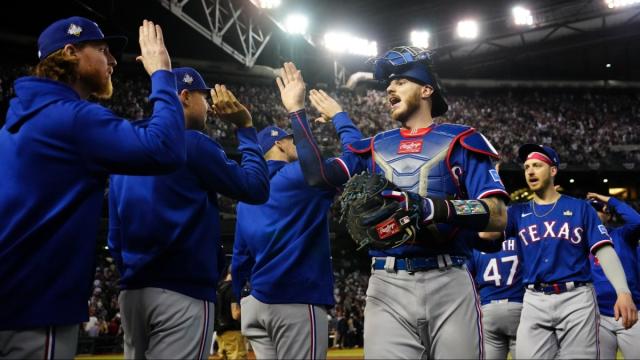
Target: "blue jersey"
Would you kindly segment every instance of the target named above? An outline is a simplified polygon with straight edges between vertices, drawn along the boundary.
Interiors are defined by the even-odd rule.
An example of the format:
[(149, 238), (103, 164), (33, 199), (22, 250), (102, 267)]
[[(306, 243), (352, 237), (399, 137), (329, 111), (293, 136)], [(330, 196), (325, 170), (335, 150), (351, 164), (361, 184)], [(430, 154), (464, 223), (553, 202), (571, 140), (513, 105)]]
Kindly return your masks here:
[(504, 238), (514, 237), (518, 238), (517, 251), (522, 262), (523, 280), (524, 284), (563, 282), (575, 281), (592, 282), (588, 257), (590, 253), (594, 253), (601, 246), (613, 244), (605, 227), (600, 221), (595, 210), (586, 201), (570, 197), (562, 194), (556, 203), (547, 205), (534, 204), (533, 200), (525, 203), (514, 204), (508, 208), (508, 220)]
[(90, 296), (95, 266), (95, 247), (107, 178), (110, 173), (138, 174), (171, 172), (181, 166), (185, 159), (184, 116), (176, 91), (176, 77), (169, 71), (160, 70), (153, 73), (150, 100), (153, 104), (153, 113), (148, 128), (138, 128), (100, 105), (82, 100), (72, 88), (60, 82), (32, 77), (21, 78), (15, 82), (16, 98), (12, 99), (5, 124), (0, 132), (0, 331), (49, 326), (78, 324), (88, 319), (87, 302)]
[[(296, 303), (333, 306), (334, 302), (333, 291), (333, 276), (329, 236), (329, 220), (328, 213), (336, 193), (336, 188), (321, 188), (309, 186), (304, 175), (299, 161), (290, 163), (269, 160), (268, 164), (270, 176), (270, 191), (269, 200), (264, 205), (250, 205), (242, 202), (238, 204), (235, 240), (232, 261), (232, 280), (234, 293), (240, 298), (242, 288), (247, 281), (251, 284), (251, 295), (263, 303), (276, 304)], [(347, 116), (343, 113), (338, 118), (334, 118), (333, 122), (344, 144), (361, 138), (361, 134)], [(300, 127), (293, 127), (296, 144), (298, 150), (310, 133), (300, 133)], [(304, 110), (291, 114), (291, 121), (296, 122), (307, 122)]]
[[(404, 190), (415, 192), (423, 196), (432, 196), (436, 198), (477, 199), (493, 196), (498, 196), (508, 200), (508, 195), (492, 162), (498, 155), (486, 139), (472, 128), (460, 125), (446, 124), (439, 124), (414, 131), (403, 129), (394, 129), (354, 143), (345, 149), (342, 156), (329, 163), (322, 163), (315, 158), (313, 144), (308, 147), (299, 147), (298, 152), (306, 177), (314, 179), (315, 186), (338, 186), (345, 183), (350, 175), (365, 171), (382, 173)], [(436, 224), (434, 230), (429, 227), (419, 234), (419, 241), (414, 244), (409, 244), (386, 250), (369, 250), (371, 256), (413, 257), (446, 254), (470, 257), (472, 249), (479, 240), (476, 232), (454, 227), (448, 224)]]
[[(614, 228), (608, 228), (610, 234), (617, 254), (623, 266), (629, 288), (637, 308), (640, 308), (640, 270), (638, 267), (638, 239), (640, 236), (640, 215), (632, 207), (617, 199), (612, 196), (608, 202), (608, 206), (621, 216), (624, 223), (624, 225)], [(595, 256), (591, 255), (590, 258), (594, 285), (596, 290), (598, 303), (601, 314), (608, 316), (614, 316), (613, 308), (617, 298), (617, 293), (605, 275), (600, 264)]]
[(158, 287), (178, 292), (194, 298), (215, 302), (217, 285), (220, 272), (225, 265), (220, 242), (220, 218), (217, 201), (217, 194), (252, 203), (261, 203), (267, 200), (269, 192), (268, 171), (259, 146), (254, 128), (239, 128), (237, 134), (242, 160), (242, 166), (226, 157), (222, 147), (215, 141), (197, 131), (190, 130), (186, 131), (187, 161), (178, 171), (163, 176), (112, 176), (109, 197), (109, 247), (121, 274), (120, 283), (121, 289), (137, 289), (147, 287)]
[(474, 278), (479, 291), (482, 305), (490, 303), (491, 301), (508, 299), (511, 302), (522, 302), (524, 293), (524, 287), (522, 283), (521, 265), (519, 261), (516, 247), (518, 241), (514, 238), (509, 238), (503, 242), (501, 251), (493, 253), (487, 253), (476, 250), (473, 251), (473, 256), (468, 260), (467, 265)]

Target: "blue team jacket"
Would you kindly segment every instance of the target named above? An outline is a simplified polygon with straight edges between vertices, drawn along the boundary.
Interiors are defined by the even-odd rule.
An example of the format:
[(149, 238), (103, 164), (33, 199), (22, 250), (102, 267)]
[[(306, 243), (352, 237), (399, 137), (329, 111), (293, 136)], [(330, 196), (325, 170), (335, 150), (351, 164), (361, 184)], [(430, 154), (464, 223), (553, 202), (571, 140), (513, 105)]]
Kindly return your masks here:
[[(333, 306), (333, 277), (329, 237), (329, 222), (328, 213), (336, 192), (336, 188), (322, 188), (310, 186), (305, 178), (299, 161), (288, 163), (280, 161), (267, 161), (271, 180), (269, 201), (262, 205), (238, 204), (236, 230), (232, 266), (233, 289), (238, 299), (245, 281), (250, 281), (253, 296), (262, 302), (273, 304), (295, 303)], [(343, 144), (359, 139), (363, 137), (345, 113), (341, 113), (332, 120)], [(294, 122), (294, 133), (297, 149), (302, 145), (303, 135), (299, 132), (301, 128)], [(292, 121), (306, 122), (304, 111), (290, 114)]]
[(185, 160), (184, 117), (176, 91), (175, 77), (170, 71), (157, 71), (152, 76), (152, 91), (149, 99), (154, 103), (153, 115), (147, 128), (138, 128), (100, 105), (82, 100), (72, 88), (60, 82), (32, 77), (19, 78), (15, 83), (16, 98), (12, 99), (5, 124), (0, 131), (0, 288), (0, 330), (11, 330), (80, 323), (88, 319), (88, 302), (95, 268), (95, 250), (99, 219), (108, 173), (161, 173), (176, 170)]
[[(614, 209), (623, 219), (624, 225), (617, 227), (608, 229), (614, 245), (614, 248), (623, 266), (629, 288), (636, 306), (640, 309), (640, 268), (638, 268), (638, 255), (637, 250), (640, 233), (640, 215), (632, 207), (617, 199), (612, 196), (608, 202), (608, 206)], [(614, 316), (613, 308), (617, 299), (617, 295), (615, 290), (605, 275), (599, 263), (595, 257), (591, 255), (590, 260), (594, 286), (596, 291), (600, 313), (606, 316)]]
[(218, 143), (199, 132), (190, 130), (186, 132), (187, 158), (186, 164), (173, 174), (158, 176), (112, 176), (109, 197), (109, 247), (117, 263), (121, 276), (120, 284), (122, 289), (135, 289), (147, 287), (157, 287), (171, 290), (199, 299), (215, 302), (218, 278), (225, 261), (220, 242), (220, 224), (217, 193), (249, 203), (265, 203), (269, 194), (268, 169), (257, 141), (255, 128), (245, 128), (237, 131), (242, 157), (242, 166), (226, 157), (222, 147)]

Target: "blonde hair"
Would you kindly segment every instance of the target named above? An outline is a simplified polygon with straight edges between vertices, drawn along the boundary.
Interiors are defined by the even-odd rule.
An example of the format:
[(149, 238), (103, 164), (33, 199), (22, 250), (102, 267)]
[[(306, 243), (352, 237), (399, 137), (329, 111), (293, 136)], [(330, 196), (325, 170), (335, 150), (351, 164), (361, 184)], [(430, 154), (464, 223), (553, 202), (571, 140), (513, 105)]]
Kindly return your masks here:
[[(59, 49), (42, 60), (34, 67), (33, 72), (34, 76), (48, 79), (62, 82), (70, 84), (76, 81), (78, 77), (77, 71), (79, 62), (78, 58), (71, 56), (64, 52), (64, 49)], [(82, 48), (85, 44), (74, 44), (78, 48)]]

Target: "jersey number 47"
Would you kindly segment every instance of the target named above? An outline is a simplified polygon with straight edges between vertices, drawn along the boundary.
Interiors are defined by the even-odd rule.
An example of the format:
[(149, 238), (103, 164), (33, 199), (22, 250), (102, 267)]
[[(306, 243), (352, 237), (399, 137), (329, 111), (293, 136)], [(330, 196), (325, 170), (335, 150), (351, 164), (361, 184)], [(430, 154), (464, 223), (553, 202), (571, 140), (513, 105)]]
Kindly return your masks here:
[[(491, 258), (484, 272), (483, 276), (484, 282), (494, 282), (495, 286), (498, 287), (502, 285), (501, 283), (502, 277), (498, 268), (498, 258)], [(511, 266), (507, 280), (506, 284), (503, 284), (508, 286), (512, 284), (517, 269), (518, 263), (518, 259), (517, 255), (508, 256), (500, 258), (501, 263), (506, 263), (511, 262)]]

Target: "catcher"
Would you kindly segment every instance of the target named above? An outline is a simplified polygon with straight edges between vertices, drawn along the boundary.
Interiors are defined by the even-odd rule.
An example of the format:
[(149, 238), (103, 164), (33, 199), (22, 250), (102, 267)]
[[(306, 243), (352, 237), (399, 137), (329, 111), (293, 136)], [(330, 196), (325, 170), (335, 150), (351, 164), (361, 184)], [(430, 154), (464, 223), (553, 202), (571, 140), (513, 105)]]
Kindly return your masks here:
[(483, 358), (480, 305), (472, 279), (464, 265), (472, 247), (499, 251), (499, 246), (479, 239), (478, 231), (503, 231), (506, 223), (505, 202), (509, 197), (493, 164), (499, 156), (488, 140), (474, 129), (467, 126), (451, 124), (436, 124), (432, 118), (444, 115), (448, 107), (431, 67), (430, 54), (419, 48), (401, 47), (390, 50), (382, 57), (373, 60), (376, 79), (386, 81), (391, 117), (400, 123), (400, 127), (351, 144), (340, 158), (322, 159), (315, 141), (305, 134), (311, 134), (306, 117), (292, 123), (299, 156), (306, 180), (312, 185), (329, 188), (346, 184), (341, 200), (343, 218), (352, 237), (362, 247), (368, 247), (372, 260), (372, 273), (369, 282), (365, 312), (364, 345), (365, 358)]

